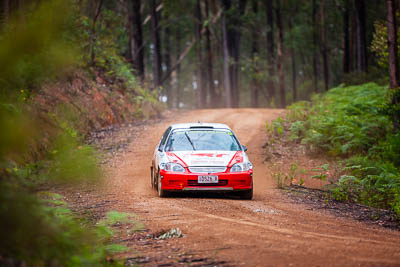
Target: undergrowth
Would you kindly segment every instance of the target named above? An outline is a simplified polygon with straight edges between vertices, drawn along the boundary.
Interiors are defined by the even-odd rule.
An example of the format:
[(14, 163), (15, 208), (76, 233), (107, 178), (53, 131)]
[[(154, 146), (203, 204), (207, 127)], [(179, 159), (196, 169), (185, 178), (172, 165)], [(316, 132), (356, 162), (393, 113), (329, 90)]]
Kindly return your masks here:
[[(390, 107), (390, 98), (387, 87), (381, 86), (374, 83), (368, 83), (356, 86), (340, 86), (332, 89), (323, 95), (315, 95), (310, 102), (299, 102), (288, 107), (288, 113), (284, 121), (288, 124), (289, 137), (291, 141), (303, 144), (312, 152), (324, 153), (343, 162), (342, 176), (330, 188), (332, 195), (336, 200), (357, 202), (378, 208), (393, 209), (400, 218), (400, 133), (394, 131), (391, 113), (387, 111), (389, 107), (393, 111), (397, 107)], [(284, 123), (280, 118), (267, 127), (277, 137), (282, 131)]]
[[(112, 255), (127, 250), (122, 245), (109, 244), (113, 233), (112, 226), (107, 223), (95, 225), (85, 218), (76, 216), (59, 195), (40, 192), (44, 184), (48, 188), (56, 183), (60, 185), (83, 182), (98, 182), (101, 175), (95, 151), (92, 147), (84, 144), (82, 135), (76, 128), (79, 115), (70, 116), (64, 112), (57, 113), (45, 109), (41, 110), (33, 103), (35, 94), (40, 94), (41, 88), (47, 83), (72, 77), (71, 73), (74, 69), (83, 67), (78, 62), (84, 59), (84, 50), (85, 40), (73, 40), (80, 29), (77, 25), (76, 16), (81, 16), (70, 7), (75, 5), (73, 1), (50, 0), (38, 2), (27, 9), (23, 21), (17, 16), (12, 16), (7, 24), (0, 24), (0, 122), (0, 266), (93, 266), (116, 265), (120, 263), (110, 260)], [(132, 102), (141, 100), (134, 98), (141, 93), (135, 91), (134, 76), (127, 68), (127, 64), (115, 49), (105, 50), (107, 44), (101, 45), (107, 40), (98, 40), (100, 45), (96, 49), (97, 68), (102, 68), (108, 77), (122, 83), (126, 91), (131, 91)], [(156, 101), (154, 95), (149, 93), (146, 97), (152, 101)], [(142, 226), (136, 223), (130, 229), (134, 231)], [(108, 39), (108, 44), (112, 45), (113, 39)], [(112, 17), (112, 13), (105, 16)]]

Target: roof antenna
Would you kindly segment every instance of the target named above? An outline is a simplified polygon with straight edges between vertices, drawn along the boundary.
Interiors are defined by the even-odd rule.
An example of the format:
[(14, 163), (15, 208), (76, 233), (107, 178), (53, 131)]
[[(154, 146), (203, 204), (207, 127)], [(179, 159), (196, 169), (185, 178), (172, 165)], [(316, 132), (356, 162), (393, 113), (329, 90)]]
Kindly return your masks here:
[(199, 125), (201, 123), (199, 119), (198, 121)]

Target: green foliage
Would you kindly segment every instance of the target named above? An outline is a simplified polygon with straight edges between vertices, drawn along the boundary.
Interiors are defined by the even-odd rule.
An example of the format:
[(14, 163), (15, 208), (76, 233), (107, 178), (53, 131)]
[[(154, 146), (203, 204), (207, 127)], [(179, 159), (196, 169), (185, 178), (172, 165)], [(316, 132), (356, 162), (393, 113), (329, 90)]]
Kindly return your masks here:
[(285, 182), (282, 177), (282, 175), (279, 171), (278, 173), (275, 173), (274, 176), (276, 180), (277, 183), (277, 187), (281, 189), (284, 188), (285, 184)]
[[(131, 96), (132, 103), (136, 103), (139, 107), (144, 101), (149, 101), (158, 107), (158, 96), (160, 92), (156, 90), (150, 91), (142, 87), (137, 81), (131, 65), (124, 56), (127, 52), (128, 37), (125, 25), (120, 22), (124, 20), (123, 13), (104, 8), (94, 28), (92, 18), (82, 14), (80, 10), (73, 18), (77, 21), (77, 25), (73, 40), (79, 44), (81, 66), (90, 72), (95, 76), (99, 75), (114, 83), (119, 85), (119, 89), (122, 89), (126, 95)], [(139, 117), (143, 116), (142, 111), (138, 108), (136, 111)]]
[[(96, 232), (85, 220), (75, 217), (62, 200), (62, 196), (44, 192), (40, 194), (40, 198), (20, 188), (16, 190), (12, 184), (0, 183), (0, 234), (2, 237), (0, 243), (0, 251), (3, 258), (10, 258), (23, 261), (29, 266), (101, 266), (112, 265), (105, 261), (106, 257), (111, 255), (117, 251), (108, 247)], [(27, 229), (34, 229), (34, 231), (27, 231)], [(22, 206), (24, 211), (20, 212)]]
[(31, 97), (47, 81), (64, 76), (72, 66), (76, 66), (79, 49), (75, 49), (73, 32), (75, 28), (71, 13), (72, 1), (48, 0), (29, 6), (24, 6), (24, 19), (16, 15), (1, 29), (0, 38), (0, 205), (0, 266), (6, 258), (19, 262), (23, 265), (32, 266), (98, 266), (111, 265), (105, 260), (114, 252), (123, 250), (120, 246), (105, 247), (110, 238), (106, 230), (102, 231), (100, 226), (94, 228), (84, 219), (75, 217), (60, 195), (48, 193), (37, 193), (40, 184), (45, 181), (78, 182), (86, 179), (92, 181), (100, 176), (95, 152), (90, 146), (82, 145), (82, 140), (75, 128), (73, 118), (66, 116), (61, 119), (39, 113), (31, 102)]
[(43, 1), (42, 5), (37, 5), (27, 8), (30, 12), (26, 12), (24, 20), (17, 16), (13, 17), (11, 21), (5, 25), (3, 31), (0, 32), (0, 87), (1, 93), (0, 98), (10, 100), (11, 92), (16, 99), (16, 92), (23, 92), (25, 96), (21, 99), (25, 100), (31, 91), (38, 89), (40, 84), (65, 72), (67, 68), (76, 62), (76, 53), (70, 43), (65, 38), (64, 33), (68, 31), (71, 26), (68, 15), (71, 10), (69, 7), (69, 1), (52, 0), (54, 1)]
[(90, 181), (90, 180), (95, 181), (102, 175), (98, 167), (98, 162), (96, 154), (94, 150), (91, 146), (81, 144), (75, 136), (68, 133), (64, 133), (59, 135), (53, 146), (53, 150), (51, 152), (50, 170), (48, 175), (49, 179), (57, 181), (74, 182), (85, 180)]
[(109, 211), (108, 213), (107, 211), (106, 217), (99, 223), (106, 225), (112, 225), (119, 222), (120, 223), (126, 223), (130, 221), (132, 219), (136, 219), (137, 217), (135, 214), (119, 212), (115, 211)]
[(323, 164), (323, 165), (317, 168), (313, 168), (311, 171), (318, 174), (313, 175), (311, 178), (317, 179), (319, 180), (326, 181), (327, 179), (327, 173), (329, 168), (329, 164)]
[(133, 213), (129, 213), (113, 211), (108, 211), (104, 219), (99, 222), (98, 225), (104, 227), (108, 228), (113, 226), (116, 225), (121, 225), (121, 224), (125, 225), (126, 232), (129, 234), (143, 229), (144, 227), (141, 222), (140, 222), (136, 219), (138, 219), (137, 215)]
[[(386, 99), (386, 88), (377, 85), (373, 83), (369, 83), (361, 86), (353, 86), (345, 87), (341, 86), (332, 89), (322, 97), (317, 96), (313, 97), (313, 105), (295, 104), (289, 108), (289, 119), (293, 121), (301, 121), (291, 125), (291, 135), (293, 139), (301, 139), (303, 144), (306, 144), (309, 148), (321, 150), (335, 156), (339, 155), (346, 156), (357, 153), (365, 153), (391, 130), (391, 125), (386, 117), (380, 114), (379, 107)], [(294, 115), (293, 109), (298, 113), (305, 113), (300, 116)], [(306, 120), (301, 120), (301, 117), (305, 118), (305, 114), (308, 115)]]
[[(297, 103), (289, 107), (287, 119), (290, 124), (290, 136), (292, 140), (300, 141), (310, 149), (345, 158), (344, 162), (345, 166), (343, 170), (346, 174), (341, 176), (337, 183), (330, 188), (335, 199), (346, 201), (354, 201), (380, 208), (392, 208), (400, 217), (400, 133), (393, 133), (392, 114), (397, 112), (399, 106), (391, 104), (388, 88), (372, 83), (355, 86), (341, 86), (332, 89), (322, 96), (316, 95), (309, 104)], [(318, 172), (313, 178), (325, 180), (328, 165), (324, 165), (312, 171)]]
[(283, 122), (284, 122), (282, 118), (278, 117), (276, 120), (272, 121), (270, 125), (269, 126), (267, 122), (266, 125), (266, 127), (267, 131), (273, 135), (275, 135), (279, 136), (283, 134), (284, 129)]
[(111, 10), (105, 9), (102, 13), (100, 20), (96, 23), (94, 33), (92, 29), (92, 18), (82, 15), (76, 18), (78, 21), (79, 29), (76, 33), (76, 37), (81, 39), (80, 45), (82, 52), (82, 63), (84, 67), (93, 66), (102, 70), (103, 70), (104, 74), (111, 79), (121, 80), (126, 88), (132, 90), (138, 87), (135, 76), (133, 75), (131, 65), (127, 63), (122, 54), (125, 53), (125, 45), (128, 43), (126, 30), (123, 24), (119, 23), (124, 19), (121, 14), (118, 14)]
[(382, 114), (388, 116), (391, 120), (394, 123), (399, 124), (400, 122), (400, 104), (399, 106), (400, 100), (400, 88), (395, 88), (397, 89), (393, 89), (389, 90), (388, 95), (388, 101), (387, 101), (381, 105), (381, 109), (380, 110)]
[[(388, 34), (386, 21), (380, 20), (379, 20), (374, 23), (375, 31), (373, 35), (373, 40), (371, 44), (371, 50), (376, 54), (377, 58), (378, 65), (383, 68), (386, 69), (388, 68)], [(400, 36), (398, 36), (398, 43), (400, 46)]]
[[(287, 185), (291, 185), (294, 183), (293, 182), (300, 173), (304, 173), (306, 171), (304, 170), (299, 170), (299, 167), (297, 163), (294, 163), (290, 165), (289, 173), (283, 177), (282, 178), (282, 173), (279, 172), (274, 174), (277, 184), (278, 188), (283, 188)], [(299, 184), (302, 185), (304, 184), (304, 181), (301, 177), (299, 180)]]
[(400, 172), (392, 164), (388, 162), (372, 160), (364, 156), (357, 156), (347, 160), (345, 170), (351, 175), (342, 175), (335, 187), (332, 189), (333, 195), (336, 199), (349, 201), (356, 201), (368, 205), (380, 208), (387, 208), (389, 207), (396, 211), (399, 216), (400, 198)]

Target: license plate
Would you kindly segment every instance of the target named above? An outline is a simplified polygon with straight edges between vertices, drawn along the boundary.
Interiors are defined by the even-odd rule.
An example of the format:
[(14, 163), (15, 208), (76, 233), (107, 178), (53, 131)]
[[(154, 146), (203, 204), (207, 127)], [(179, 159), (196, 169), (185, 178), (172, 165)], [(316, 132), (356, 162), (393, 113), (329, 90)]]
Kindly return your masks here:
[(202, 176), (198, 176), (198, 183), (218, 183), (218, 176), (210, 175), (206, 175)]

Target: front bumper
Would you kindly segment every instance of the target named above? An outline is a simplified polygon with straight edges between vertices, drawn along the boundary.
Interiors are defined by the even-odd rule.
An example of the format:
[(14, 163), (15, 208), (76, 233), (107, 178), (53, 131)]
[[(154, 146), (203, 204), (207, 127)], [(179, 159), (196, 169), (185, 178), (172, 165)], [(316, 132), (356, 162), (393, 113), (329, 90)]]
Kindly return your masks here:
[(214, 173), (209, 175), (217, 175), (219, 180), (218, 184), (201, 184), (197, 182), (199, 175), (207, 175), (203, 173), (193, 173), (167, 172), (164, 170), (160, 170), (161, 184), (162, 184), (161, 188), (164, 190), (177, 191), (225, 191), (244, 190), (248, 190), (252, 188), (252, 179), (253, 171), (251, 170), (245, 172), (229, 173), (231, 172), (218, 173)]

